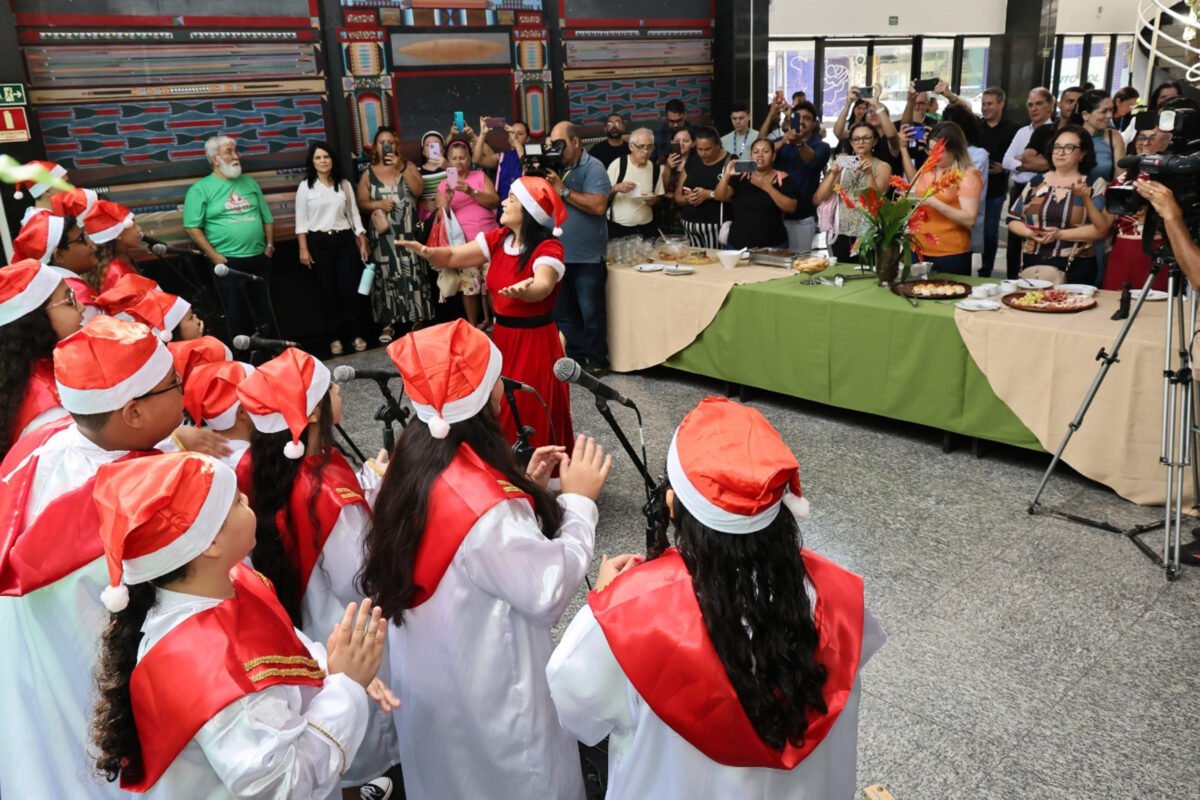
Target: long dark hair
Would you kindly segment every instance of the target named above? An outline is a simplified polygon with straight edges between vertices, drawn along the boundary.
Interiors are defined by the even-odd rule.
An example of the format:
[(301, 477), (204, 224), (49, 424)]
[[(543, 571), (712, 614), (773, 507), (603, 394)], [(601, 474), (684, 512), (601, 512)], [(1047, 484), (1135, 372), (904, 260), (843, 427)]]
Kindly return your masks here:
[(51, 325), (48, 313), (43, 305), (0, 327), (0, 459), (7, 454), (12, 439), (20, 433), (13, 428), (31, 379), (35, 362), (52, 356), (58, 337)]
[(1043, 154), (1053, 169), (1053, 148), (1064, 134), (1071, 133), (1078, 137), (1080, 144), (1082, 156), (1078, 169), (1085, 176), (1095, 167), (1097, 162), (1093, 137), (1082, 127), (1071, 123), (1058, 130), (1050, 141), (1045, 147)]
[(314, 165), (314, 159), (317, 149), (324, 150), (330, 157), (332, 164), (332, 170), (330, 175), (333, 185), (333, 191), (340, 192), (343, 179), (341, 167), (332, 149), (326, 141), (315, 141), (310, 146), (306, 158), (306, 182), (309, 189), (313, 188), (318, 178), (316, 169)]
[(535, 249), (543, 242), (554, 238), (552, 231), (540, 223), (526, 210), (522, 206), (522, 222), (520, 228), (522, 251), (518, 259), (518, 275), (524, 272), (531, 260)]
[(1077, 101), (1075, 108), (1070, 119), (1070, 124), (1084, 126), (1084, 114), (1095, 112), (1105, 101), (1110, 99), (1106, 90), (1093, 89), (1083, 93)]
[(102, 637), (96, 670), (97, 698), (90, 730), (91, 741), (95, 748), (97, 772), (112, 782), (123, 776), (128, 782), (139, 782), (144, 774), (143, 752), (134, 719), (130, 687), (131, 676), (137, 663), (137, 655), (147, 614), (157, 601), (157, 589), (185, 577), (190, 567), (186, 565), (152, 581), (128, 586), (130, 604), (123, 610), (111, 615)]
[[(283, 511), (286, 528), (293, 528), (290, 503), (294, 482), (305, 459), (289, 459), (283, 453), (284, 446), (291, 441), (291, 433), (287, 431), (265, 434), (255, 430), (251, 435), (250, 451), (252, 478), (251, 506), (257, 518), (255, 546), (251, 552), (251, 560), (255, 569), (267, 576), (274, 584), (278, 598), (296, 627), (302, 627), (302, 604), (301, 577), (295, 563), (288, 557), (281, 532), (276, 522), (277, 513)], [(319, 477), (332, 457), (333, 445), (332, 403), (328, 391), (319, 403), (320, 413), (318, 423), (323, 456), (316, 469), (318, 479), (313, 481), (313, 491), (308, 499), (307, 508), (313, 528), (317, 528), (316, 502), (321, 484)], [(312, 426), (308, 425), (299, 440), (304, 444)]]
[[(826, 712), (822, 691), (828, 670), (815, 659), (819, 639), (805, 582), (807, 574), (799, 552), (802, 544), (796, 518), (784, 507), (768, 527), (749, 535), (733, 535), (714, 530), (697, 521), (676, 497), (673, 509), (675, 540), (690, 576), (707, 632), (746, 714), (762, 741), (779, 750), (787, 744), (799, 745), (808, 727), (807, 711)], [(664, 499), (667, 484), (659, 488), (662, 511), (650, 557), (658, 557), (666, 548), (670, 509)]]
[(374, 518), (365, 542), (365, 557), (360, 579), (363, 592), (382, 608), (384, 615), (397, 625), (402, 624), (404, 611), (410, 607), (415, 591), (413, 576), (417, 551), (425, 533), (429, 498), (434, 483), (465, 443), (486, 463), (498, 471), (511, 483), (530, 495), (543, 534), (552, 540), (557, 534), (564, 515), (553, 496), (528, 478), (517, 464), (490, 408), (485, 407), (480, 413), (465, 421), (452, 424), (446, 439), (434, 439), (424, 423), (413, 423), (406, 427), (393, 453), (376, 502)]

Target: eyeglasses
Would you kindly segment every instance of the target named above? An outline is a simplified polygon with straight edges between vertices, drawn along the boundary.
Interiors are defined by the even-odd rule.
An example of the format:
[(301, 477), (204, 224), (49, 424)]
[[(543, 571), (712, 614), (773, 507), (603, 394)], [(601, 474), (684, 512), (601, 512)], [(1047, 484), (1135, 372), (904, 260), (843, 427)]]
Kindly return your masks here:
[(69, 247), (76, 244), (88, 244), (88, 238), (86, 232), (81, 232), (78, 238), (72, 238), (67, 241), (65, 246)]
[(72, 289), (67, 288), (66, 293), (66, 297), (62, 300), (47, 304), (45, 307), (48, 310), (64, 305), (68, 305), (74, 308), (78, 308), (78, 302), (75, 294)]
[(1056, 144), (1051, 148), (1053, 153), (1071, 154), (1081, 149), (1081, 146), (1076, 144)]
[(1135, 137), (1134, 142), (1137, 144), (1142, 144), (1146, 145), (1153, 144), (1156, 138), (1157, 138), (1155, 134), (1149, 134), (1147, 135), (1140, 135)]
[(154, 390), (136, 398), (137, 400), (145, 399), (169, 392), (177, 390), (182, 394), (183, 386), (183, 380), (177, 372), (174, 375), (174, 379), (171, 384), (161, 389)]
[(854, 143), (870, 143), (874, 142), (874, 137), (870, 136), (860, 136), (856, 137), (852, 137), (851, 142)]
[(644, 144), (630, 143), (630, 148), (637, 149), (643, 151), (650, 151), (655, 146), (651, 143), (649, 144)]

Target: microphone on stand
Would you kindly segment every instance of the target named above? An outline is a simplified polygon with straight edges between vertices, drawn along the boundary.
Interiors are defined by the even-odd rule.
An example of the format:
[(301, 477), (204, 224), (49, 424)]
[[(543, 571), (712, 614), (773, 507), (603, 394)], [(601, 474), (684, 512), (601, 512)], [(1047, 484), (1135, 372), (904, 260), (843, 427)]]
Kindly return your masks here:
[(219, 277), (234, 277), (243, 280), (265, 282), (261, 276), (228, 267), (226, 264), (216, 264), (213, 269), (214, 273)]
[(505, 391), (519, 391), (537, 395), (537, 391), (532, 387), (526, 384), (506, 376), (501, 376)]
[(142, 240), (147, 246), (150, 252), (157, 256), (162, 256), (168, 254), (194, 256), (201, 255), (197, 250), (186, 248), (179, 248), (157, 239), (143, 234)]
[(269, 350), (282, 351), (291, 348), (298, 348), (297, 343), (292, 341), (266, 338), (244, 335), (235, 335), (233, 339), (233, 348), (240, 351), (259, 350)]
[(380, 370), (356, 368), (348, 365), (339, 365), (332, 371), (332, 378), (339, 383), (344, 383), (358, 379), (367, 379), (379, 381), (386, 381), (399, 378), (399, 373), (394, 370)]
[(636, 404), (619, 393), (616, 389), (583, 370), (577, 362), (570, 358), (565, 357), (557, 360), (554, 365), (554, 373), (556, 378), (563, 382), (573, 383), (586, 389), (598, 397), (603, 399), (612, 401), (636, 410)]

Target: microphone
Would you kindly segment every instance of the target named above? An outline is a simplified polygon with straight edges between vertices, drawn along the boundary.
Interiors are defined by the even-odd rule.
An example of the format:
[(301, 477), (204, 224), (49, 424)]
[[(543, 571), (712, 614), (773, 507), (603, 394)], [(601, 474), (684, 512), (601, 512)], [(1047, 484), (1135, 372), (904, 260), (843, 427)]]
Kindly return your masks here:
[(630, 408), (637, 409), (636, 405), (630, 400), (619, 393), (616, 389), (584, 371), (576, 361), (570, 358), (565, 357), (557, 360), (554, 365), (554, 373), (556, 378), (563, 382), (573, 383), (586, 389), (600, 398), (613, 401)]
[(222, 277), (234, 277), (243, 280), (265, 282), (261, 276), (231, 268), (224, 264), (218, 264), (213, 267), (215, 275)]
[(236, 335), (233, 339), (233, 348), (240, 351), (259, 350), (273, 350), (280, 351), (299, 347), (294, 341), (256, 337), (258, 336)]
[(514, 379), (505, 376), (501, 376), (504, 386), (505, 391), (520, 391), (537, 395), (537, 391), (530, 386)]
[(1117, 166), (1126, 169), (1134, 168), (1140, 166), (1143, 157), (1139, 155), (1130, 155), (1121, 159), (1117, 162)]
[(180, 248), (173, 246), (168, 243), (150, 236), (143, 234), (141, 239), (152, 253), (158, 256), (169, 254), (194, 256), (201, 254), (194, 249), (186, 248)]
[(332, 377), (337, 383), (344, 383), (358, 379), (369, 379), (379, 381), (386, 381), (401, 377), (396, 370), (384, 370), (362, 369), (347, 365), (339, 365), (333, 370)]

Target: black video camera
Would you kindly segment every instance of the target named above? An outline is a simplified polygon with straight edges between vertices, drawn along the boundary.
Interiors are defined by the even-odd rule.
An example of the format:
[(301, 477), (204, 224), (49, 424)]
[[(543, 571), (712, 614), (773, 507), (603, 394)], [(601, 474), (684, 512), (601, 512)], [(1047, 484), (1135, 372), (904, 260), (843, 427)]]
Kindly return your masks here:
[[(1138, 130), (1155, 128), (1172, 134), (1172, 141), (1164, 154), (1134, 155), (1121, 159), (1117, 166), (1128, 169), (1134, 176), (1145, 175), (1171, 189), (1189, 226), (1200, 220), (1200, 194), (1197, 190), (1197, 176), (1200, 172), (1200, 112), (1188, 107), (1165, 108), (1158, 112), (1156, 123), (1148, 127), (1139, 121)], [(1148, 207), (1148, 202), (1131, 186), (1108, 187), (1105, 196), (1106, 211), (1116, 215), (1133, 215)]]
[(564, 161), (563, 156), (566, 144), (564, 140), (555, 140), (543, 146), (535, 143), (526, 144), (524, 156), (522, 160), (523, 175), (528, 176), (545, 178), (549, 170), (561, 175)]

